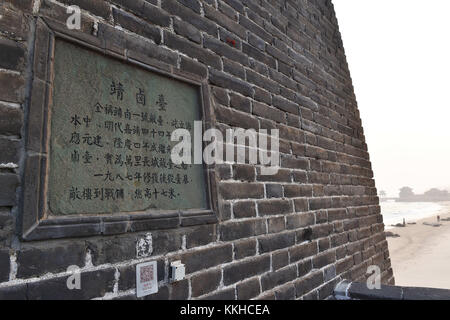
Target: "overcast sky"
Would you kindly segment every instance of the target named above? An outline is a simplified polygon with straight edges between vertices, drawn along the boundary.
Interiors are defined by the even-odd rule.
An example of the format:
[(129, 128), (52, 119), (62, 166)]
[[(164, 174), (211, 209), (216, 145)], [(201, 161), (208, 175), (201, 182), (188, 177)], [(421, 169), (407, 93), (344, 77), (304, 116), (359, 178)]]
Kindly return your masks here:
[(333, 0), (351, 73), (374, 172), (377, 188), (396, 196), (400, 187), (407, 185), (412, 187), (416, 193), (423, 192), (432, 187), (450, 188), (450, 104), (449, 100), (450, 88), (450, 0)]

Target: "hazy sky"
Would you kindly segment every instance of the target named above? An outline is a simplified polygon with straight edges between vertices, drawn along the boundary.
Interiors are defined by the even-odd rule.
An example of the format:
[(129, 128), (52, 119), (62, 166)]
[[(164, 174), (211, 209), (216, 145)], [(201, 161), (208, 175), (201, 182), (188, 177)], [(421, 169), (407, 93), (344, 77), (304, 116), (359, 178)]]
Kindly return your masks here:
[(378, 190), (385, 190), (390, 195), (397, 195), (399, 188), (405, 185), (411, 186), (417, 194), (433, 187), (450, 188), (450, 104), (449, 100), (450, 88), (450, 0), (333, 0), (354, 85)]

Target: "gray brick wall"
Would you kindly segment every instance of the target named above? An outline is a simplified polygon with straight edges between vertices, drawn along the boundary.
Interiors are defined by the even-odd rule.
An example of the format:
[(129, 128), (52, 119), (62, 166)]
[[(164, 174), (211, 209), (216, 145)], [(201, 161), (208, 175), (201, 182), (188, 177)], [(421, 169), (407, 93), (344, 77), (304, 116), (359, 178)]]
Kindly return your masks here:
[[(333, 6), (330, 0), (76, 0), (5, 0), (0, 3), (0, 184), (0, 298), (78, 298), (135, 299), (135, 264), (144, 261), (158, 260), (160, 292), (145, 299), (323, 299), (329, 297), (335, 284), (342, 279), (361, 281), (365, 279), (367, 267), (374, 264), (381, 268), (383, 284), (393, 284), (394, 280), (371, 165), (351, 80)], [(262, 176), (258, 168), (246, 165), (218, 165), (219, 223), (163, 230), (150, 231), (154, 249), (150, 257), (137, 258), (136, 241), (148, 234), (144, 232), (123, 235), (26, 242), (20, 240), (21, 204), (25, 142), (33, 143), (33, 133), (27, 130), (27, 120), (34, 110), (29, 110), (29, 93), (33, 80), (32, 47), (36, 26), (34, 17), (47, 17), (60, 22), (67, 20), (66, 7), (71, 3), (82, 8), (82, 29), (90, 32), (95, 24), (99, 33), (110, 27), (124, 29), (128, 40), (145, 47), (147, 55), (174, 68), (208, 78), (212, 94), (215, 116), (222, 130), (232, 126), (280, 130), (281, 169), (275, 176)], [(67, 267), (74, 264), (82, 267), (82, 282), (87, 284), (80, 293), (66, 289)], [(187, 279), (172, 285), (168, 281), (168, 265), (178, 258), (186, 264)]]

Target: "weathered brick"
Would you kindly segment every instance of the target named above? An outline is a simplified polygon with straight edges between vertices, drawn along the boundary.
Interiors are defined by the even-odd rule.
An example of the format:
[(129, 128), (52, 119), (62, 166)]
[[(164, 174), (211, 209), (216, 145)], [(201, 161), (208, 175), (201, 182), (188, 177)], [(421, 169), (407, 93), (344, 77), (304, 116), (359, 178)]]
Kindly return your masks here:
[(249, 99), (236, 94), (231, 94), (230, 97), (230, 106), (238, 110), (250, 113), (251, 108), (251, 104)]
[(260, 251), (261, 252), (263, 253), (272, 251), (289, 247), (295, 244), (295, 232), (287, 232), (289, 233), (284, 233), (271, 235), (263, 237), (258, 239)]
[(231, 32), (235, 34), (241, 38), (245, 39), (246, 35), (246, 28), (245, 28), (223, 14), (222, 13), (211, 6), (205, 5), (204, 7), (205, 13), (205, 17), (206, 17), (211, 20), (216, 22)]
[(275, 271), (284, 267), (288, 265), (289, 263), (289, 254), (288, 250), (284, 250), (286, 251), (280, 251), (272, 254), (272, 267), (274, 271)]
[(258, 211), (260, 215), (274, 215), (290, 213), (293, 211), (292, 204), (289, 200), (267, 200), (262, 202), (258, 202)]
[(253, 112), (254, 114), (280, 123), (284, 123), (286, 122), (286, 118), (285, 113), (279, 110), (262, 103), (254, 102), (253, 105)]
[(298, 264), (297, 262), (298, 272), (298, 276), (301, 277), (302, 277), (307, 274), (312, 270), (312, 260), (310, 259), (306, 259), (302, 261), (301, 260)]
[(14, 174), (6, 173), (0, 173), (0, 206), (14, 206), (16, 203), (16, 189), (19, 185), (19, 179), (18, 175)]
[(220, 228), (221, 238), (223, 241), (227, 241), (245, 238), (247, 238), (255, 235), (256, 231), (256, 224), (255, 220), (245, 220), (247, 221), (233, 222), (229, 222), (222, 224)]
[(30, 31), (29, 21), (26, 17), (16, 10), (7, 10), (0, 7), (0, 11), (2, 15), (2, 19), (0, 19), (0, 30), (6, 33), (15, 40), (23, 40), (28, 38), (29, 29)]
[(168, 12), (173, 15), (180, 17), (183, 21), (188, 21), (197, 28), (213, 36), (217, 36), (217, 26), (212, 22), (197, 14), (192, 10), (182, 5), (175, 0), (164, 0), (161, 4), (162, 9), (166, 10)]
[(304, 212), (309, 210), (309, 208), (308, 199), (294, 199), (294, 202), (295, 212)]
[(274, 106), (284, 111), (297, 115), (299, 114), (299, 110), (298, 105), (290, 101), (279, 96), (274, 96), (272, 100)]
[(259, 199), (264, 197), (264, 185), (257, 183), (220, 183), (219, 188), (220, 193), (224, 199), (243, 199), (252, 198)]
[(215, 241), (216, 237), (216, 226), (214, 225), (207, 225), (203, 226), (195, 227), (187, 233), (186, 238), (186, 246), (187, 248), (191, 248), (208, 244)]
[[(255, 130), (259, 128), (259, 121), (255, 117), (230, 108), (224, 108), (220, 106), (216, 106), (215, 109), (217, 118), (220, 122), (228, 124), (232, 126), (239, 127), (243, 129), (251, 129)], [(246, 160), (249, 157), (246, 155)]]
[(266, 184), (266, 194), (267, 198), (282, 198), (283, 196), (283, 189), (281, 185), (277, 184)]
[[(10, 269), (10, 255), (8, 250), (0, 250), (0, 280), (1, 282), (10, 280), (9, 279)], [(1, 294), (0, 292), (0, 296), (1, 298)]]
[(212, 90), (213, 95), (217, 102), (223, 105), (224, 106), (228, 106), (229, 104), (230, 99), (228, 94), (226, 90), (219, 87), (213, 87)]
[(119, 236), (102, 239), (94, 239), (86, 241), (86, 247), (90, 250), (91, 254), (91, 258), (94, 265), (99, 265), (109, 263), (113, 263), (125, 260), (130, 260), (136, 258), (136, 238), (128, 236)]
[(181, 70), (191, 73), (195, 74), (203, 78), (206, 78), (207, 74), (207, 69), (204, 65), (197, 62), (191, 59), (190, 59), (183, 56), (180, 59), (180, 66)]
[(248, 300), (258, 296), (261, 292), (259, 279), (255, 278), (254, 279), (248, 280), (238, 284), (236, 287), (238, 300)]
[(312, 261), (313, 261), (313, 267), (319, 269), (334, 262), (336, 260), (335, 253), (334, 251), (330, 251), (328, 252), (322, 253), (314, 257)]
[(318, 253), (318, 246), (316, 242), (308, 242), (310, 243), (306, 243), (299, 245), (298, 245), (289, 249), (290, 257), (290, 262), (296, 262), (303, 259), (314, 255)]
[(256, 180), (255, 179), (256, 174), (254, 166), (250, 165), (246, 165), (238, 164), (237, 165), (233, 165), (233, 175), (235, 180), (247, 181), (251, 182)]
[(135, 17), (121, 10), (113, 8), (113, 15), (115, 23), (135, 33), (152, 40), (157, 44), (161, 44), (161, 34), (160, 29), (156, 27), (151, 25), (146, 22)]
[(290, 281), (294, 280), (297, 276), (297, 270), (295, 266), (291, 266), (274, 272), (268, 273), (262, 276), (261, 279), (262, 291), (266, 291)]
[(255, 202), (251, 201), (239, 201), (241, 202), (236, 202), (233, 206), (233, 213), (235, 218), (242, 218), (255, 217), (256, 215), (256, 209)]
[(301, 279), (295, 283), (296, 294), (297, 298), (309, 292), (323, 283), (323, 272), (319, 271), (312, 274)]
[(313, 213), (311, 213), (307, 212), (307, 213), (296, 214), (287, 216), (287, 228), (290, 229), (296, 229), (312, 225), (315, 223), (315, 217)]
[(284, 185), (284, 196), (288, 198), (307, 197), (312, 197), (312, 186), (308, 185), (300, 185), (294, 184), (296, 185)]
[(23, 248), (18, 252), (17, 257), (18, 270), (17, 271), (17, 278), (28, 278), (38, 276), (50, 272), (54, 273), (66, 271), (69, 266), (74, 265), (81, 267), (84, 266), (86, 250), (83, 242), (79, 242), (75, 243), (70, 241), (62, 241), (55, 244), (48, 245), (30, 246)]
[(164, 30), (164, 43), (169, 47), (184, 53), (191, 57), (196, 57), (199, 61), (204, 63), (215, 68), (221, 68), (220, 58), (212, 53), (189, 41), (177, 36), (170, 32)]
[(0, 72), (0, 100), (6, 101), (8, 102), (19, 103), (23, 102), (24, 96), (25, 83), (25, 79), (20, 75), (13, 73)]
[(14, 70), (22, 70), (25, 60), (25, 52), (24, 48), (15, 42), (10, 40), (4, 39), (0, 39), (0, 68)]
[(255, 239), (251, 239), (247, 240), (241, 241), (235, 243), (234, 246), (234, 256), (235, 260), (238, 260), (247, 257), (256, 255), (257, 249), (256, 251), (257, 245), (257, 243)]
[(244, 43), (242, 45), (242, 50), (245, 54), (254, 59), (261, 62), (265, 65), (275, 68), (276, 66), (276, 60), (271, 57), (265, 54), (264, 52), (257, 48), (251, 45)]
[(268, 221), (268, 232), (271, 233), (277, 233), (285, 230), (285, 218), (283, 217), (278, 217), (274, 218), (270, 218), (266, 221)]
[(214, 293), (203, 298), (201, 299), (210, 300), (235, 300), (235, 294), (236, 296), (235, 289), (236, 288), (229, 288), (227, 289), (221, 290)]
[(244, 67), (240, 63), (232, 61), (231, 60), (224, 57), (222, 60), (223, 62), (223, 69), (224, 71), (233, 75), (239, 78), (244, 80), (245, 78), (245, 71)]
[(241, 15), (240, 18), (240, 24), (245, 28), (254, 33), (267, 42), (271, 42), (272, 38), (270, 34), (268, 33), (262, 28), (247, 18)]
[(275, 293), (276, 300), (294, 300), (295, 298), (295, 288), (293, 284), (289, 284), (287, 285), (282, 287), (276, 290)]
[(27, 293), (27, 298), (31, 300), (69, 300), (74, 299), (81, 300), (90, 299), (98, 297), (102, 297), (108, 292), (112, 292), (114, 287), (115, 275), (115, 268), (109, 268), (96, 271), (82, 272), (80, 282), (82, 286), (82, 290), (70, 290), (67, 286), (67, 280), (68, 276), (54, 278), (33, 282), (28, 284)]
[(225, 285), (229, 285), (237, 282), (241, 280), (255, 276), (264, 272), (269, 271), (270, 267), (270, 256), (262, 256), (248, 259), (244, 261), (232, 264), (224, 268), (223, 280)]
[(186, 273), (192, 273), (200, 270), (205, 269), (229, 262), (232, 260), (232, 245), (223, 245), (200, 250), (195, 250), (181, 255), (181, 260), (186, 266)]
[(261, 174), (261, 172), (260, 168), (257, 168), (257, 180), (259, 181), (280, 182), (291, 182), (292, 178), (292, 175), (290, 170), (283, 169), (279, 169), (277, 173), (275, 174), (269, 175), (265, 175)]
[(189, 282), (186, 278), (185, 280), (174, 282), (176, 283), (171, 284), (170, 289), (170, 299), (173, 300), (187, 300), (189, 296)]
[(195, 276), (191, 278), (192, 297), (197, 297), (211, 292), (217, 289), (220, 283), (222, 277), (222, 273), (220, 269), (208, 271)]
[(20, 135), (23, 119), (23, 113), (21, 109), (16, 107), (12, 107), (2, 103), (0, 103), (0, 134), (5, 135)]
[(9, 3), (16, 8), (26, 12), (31, 12), (33, 7), (33, 0), (5, 0), (6, 3)]
[(109, 18), (111, 14), (111, 8), (109, 4), (101, 0), (62, 0), (60, 1), (68, 5), (77, 5), (77, 6), (105, 19)]
[(210, 80), (212, 84), (222, 87), (226, 89), (230, 89), (246, 96), (253, 96), (253, 88), (247, 83), (241, 80), (235, 78), (217, 70), (211, 69), (210, 72)]
[(173, 23), (174, 25), (174, 29), (176, 33), (187, 38), (192, 41), (197, 43), (200, 44), (202, 40), (202, 36), (199, 30), (194, 27), (190, 24), (182, 20), (175, 18)]

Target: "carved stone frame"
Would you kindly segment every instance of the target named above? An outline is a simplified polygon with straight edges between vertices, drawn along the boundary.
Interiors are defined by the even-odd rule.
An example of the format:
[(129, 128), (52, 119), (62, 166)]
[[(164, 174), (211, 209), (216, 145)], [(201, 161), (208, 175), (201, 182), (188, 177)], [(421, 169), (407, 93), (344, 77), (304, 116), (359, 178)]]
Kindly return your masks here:
[(215, 121), (207, 79), (194, 74), (184, 72), (168, 64), (148, 57), (142, 47), (130, 45), (124, 32), (103, 24), (97, 36), (84, 32), (68, 30), (65, 25), (46, 18), (38, 18), (36, 22), (36, 31), (34, 47), (33, 76), (30, 90), (29, 110), (26, 122), (26, 151), (23, 176), (23, 186), (20, 204), (20, 212), (19, 227), (22, 239), (26, 241), (49, 239), (103, 235), (109, 235), (160, 229), (167, 229), (204, 224), (216, 223), (218, 208), (216, 183), (217, 179), (214, 166), (205, 166), (205, 173), (208, 204), (208, 209), (152, 211), (136, 213), (120, 213), (96, 215), (72, 215), (68, 217), (48, 217), (45, 211), (48, 166), (49, 134), (49, 111), (51, 107), (52, 85), (52, 72), (54, 57), (54, 46), (56, 39), (62, 39), (138, 67), (194, 85), (198, 87), (202, 103), (202, 117), (204, 130), (212, 127)]

